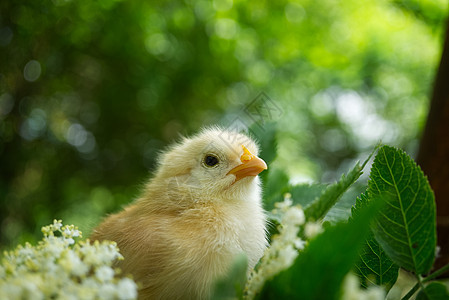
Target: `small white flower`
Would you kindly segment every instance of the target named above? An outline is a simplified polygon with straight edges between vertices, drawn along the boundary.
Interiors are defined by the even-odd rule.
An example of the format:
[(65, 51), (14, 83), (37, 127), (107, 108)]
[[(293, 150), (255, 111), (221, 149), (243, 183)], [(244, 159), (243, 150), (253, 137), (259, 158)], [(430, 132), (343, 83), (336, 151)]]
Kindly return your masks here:
[[(57, 220), (41, 229), (45, 237), (35, 247), (28, 244), (24, 246), (19, 246), (13, 251), (5, 253), (0, 268), (0, 299), (48, 299), (52, 298), (72, 300), (79, 299), (135, 299), (137, 295), (137, 287), (131, 279), (121, 280), (115, 277), (115, 273), (111, 266), (115, 259), (122, 258), (115, 243), (106, 241), (90, 243), (81, 241), (77, 244), (73, 237), (81, 236), (81, 232), (73, 225), (62, 226), (62, 222)], [(62, 236), (53, 234), (58, 231)]]
[(275, 203), (275, 208), (272, 212), (281, 218), (278, 228), (279, 233), (271, 237), (271, 245), (266, 250), (262, 258), (256, 271), (252, 271), (245, 287), (246, 299), (253, 299), (256, 294), (261, 290), (265, 282), (280, 272), (290, 267), (293, 263), (298, 255), (298, 250), (302, 250), (305, 245), (305, 241), (301, 240), (298, 236), (300, 225), (304, 224), (305, 220), (304, 212), (300, 206), (292, 206), (293, 202), (291, 198), (291, 194), (288, 193), (284, 195), (284, 201)]
[(53, 224), (51, 225), (53, 229), (53, 231), (58, 231), (60, 230), (62, 226), (62, 221), (60, 220), (56, 220), (56, 218), (53, 222)]
[(298, 253), (296, 249), (294, 249), (292, 245), (288, 245), (279, 251), (279, 261), (281, 268), (281, 270), (289, 268), (291, 266), (298, 255)]
[(103, 299), (116, 299), (118, 295), (117, 296), (117, 291), (118, 287), (111, 283), (107, 283), (102, 285), (101, 285), (98, 291), (98, 294), (102, 296), (100, 297)]
[(96, 277), (102, 282), (106, 282), (111, 280), (114, 276), (114, 271), (111, 267), (102, 265), (104, 266), (98, 267), (95, 273)]
[(314, 237), (321, 233), (323, 230), (323, 229), (320, 223), (316, 222), (307, 222), (305, 226), (304, 233), (307, 238), (309, 238), (309, 239)]
[(22, 289), (23, 287), (22, 294), (23, 298), (30, 299), (37, 299), (35, 300), (43, 299), (45, 298), (42, 292), (38, 287), (38, 283), (33, 281), (31, 276), (28, 276), (26, 281), (25, 279), (23, 283), (22, 284)]
[(27, 258), (34, 257), (34, 252), (30, 245), (29, 244), (24, 247), (19, 247), (18, 251), (17, 256), (25, 259)]
[(297, 238), (296, 240), (295, 238), (294, 244), (295, 248), (299, 250), (303, 250), (305, 248), (306, 242), (303, 240), (299, 238)]
[(8, 282), (2, 283), (0, 281), (0, 289), (2, 298), (7, 299), (22, 299), (22, 286), (12, 281), (8, 285)]
[(283, 219), (287, 223), (294, 225), (300, 225), (304, 224), (305, 220), (305, 218), (304, 211), (298, 207), (294, 206), (292, 207), (290, 207), (285, 213)]
[(137, 296), (137, 286), (134, 281), (128, 278), (124, 278), (119, 281), (118, 286), (118, 295), (119, 299), (135, 299)]
[(352, 273), (348, 273), (344, 279), (343, 288), (343, 294), (341, 298), (343, 300), (381, 300), (385, 299), (385, 292), (382, 287), (376, 286), (371, 286), (366, 289), (361, 288), (358, 277)]
[(79, 256), (72, 250), (71, 250), (64, 253), (64, 257), (59, 261), (59, 263), (64, 269), (67, 273), (72, 274), (76, 276), (82, 276), (86, 274), (89, 270), (89, 269), (81, 260)]
[(381, 300), (385, 299), (385, 291), (382, 287), (378, 286), (369, 286), (365, 293), (365, 300)]
[(46, 252), (48, 256), (56, 258), (59, 258), (61, 254), (64, 249), (64, 243), (62, 243), (60, 239), (53, 236), (51, 236), (45, 241), (48, 242), (44, 244), (45, 246), (42, 250), (45, 254)]
[(101, 255), (100, 251), (96, 252), (97, 248), (95, 247), (84, 247), (79, 251), (83, 254), (84, 258), (85, 259), (83, 259), (86, 264), (90, 266), (97, 266), (102, 264), (102, 260), (100, 256)]
[(290, 193), (286, 193), (284, 196), (284, 201), (282, 202), (277, 202), (275, 203), (275, 207), (282, 210), (291, 206), (293, 202), (291, 198), (291, 194)]

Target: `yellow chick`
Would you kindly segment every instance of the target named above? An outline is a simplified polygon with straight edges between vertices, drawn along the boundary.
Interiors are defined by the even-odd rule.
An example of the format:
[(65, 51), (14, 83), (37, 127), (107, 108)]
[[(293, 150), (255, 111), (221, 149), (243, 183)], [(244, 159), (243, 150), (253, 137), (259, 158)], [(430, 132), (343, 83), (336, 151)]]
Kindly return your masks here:
[(190, 138), (185, 138), (160, 156), (158, 168), (154, 176), (147, 184), (141, 197), (122, 211), (106, 218), (94, 231), (91, 240), (111, 240), (116, 242), (125, 259), (117, 264), (125, 274), (132, 274), (136, 282), (140, 283), (139, 299), (208, 299), (211, 295), (211, 289), (215, 280), (228, 271), (236, 255), (244, 252), (248, 259), (249, 269), (253, 268), (263, 254), (267, 245), (266, 236), (266, 217), (262, 208), (260, 182), (257, 175), (268, 167), (265, 162), (257, 157), (258, 149), (257, 144), (245, 135), (214, 128), (209, 128)]

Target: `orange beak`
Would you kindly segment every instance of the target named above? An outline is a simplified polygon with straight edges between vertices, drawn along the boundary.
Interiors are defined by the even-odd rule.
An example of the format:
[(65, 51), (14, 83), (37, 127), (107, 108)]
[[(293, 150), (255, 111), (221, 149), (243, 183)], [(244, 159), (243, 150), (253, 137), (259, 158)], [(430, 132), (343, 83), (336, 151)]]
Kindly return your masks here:
[(252, 154), (246, 147), (242, 145), (244, 152), (240, 158), (242, 164), (235, 167), (228, 172), (228, 174), (234, 174), (236, 177), (236, 181), (248, 176), (256, 176), (262, 171), (267, 169), (267, 164), (260, 158)]

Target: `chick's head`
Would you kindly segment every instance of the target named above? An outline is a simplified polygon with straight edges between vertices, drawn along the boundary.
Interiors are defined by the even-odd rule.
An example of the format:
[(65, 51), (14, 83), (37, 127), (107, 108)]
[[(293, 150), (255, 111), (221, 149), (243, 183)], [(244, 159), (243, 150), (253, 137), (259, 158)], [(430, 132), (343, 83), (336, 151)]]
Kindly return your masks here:
[(175, 145), (161, 156), (157, 177), (168, 185), (170, 192), (189, 195), (192, 201), (208, 198), (241, 198), (257, 189), (259, 182), (257, 175), (267, 167), (264, 161), (257, 156), (259, 151), (256, 143), (250, 138), (244, 134), (223, 130), (219, 128), (209, 128), (204, 130), (197, 135), (190, 138), (184, 138), (180, 143)]

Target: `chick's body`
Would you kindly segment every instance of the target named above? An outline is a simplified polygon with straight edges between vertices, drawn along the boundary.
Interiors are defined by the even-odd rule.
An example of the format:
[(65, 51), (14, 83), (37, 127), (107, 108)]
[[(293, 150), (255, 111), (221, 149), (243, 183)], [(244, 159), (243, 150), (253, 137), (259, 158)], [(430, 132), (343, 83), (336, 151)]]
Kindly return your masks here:
[(124, 274), (130, 273), (141, 286), (139, 293), (140, 299), (209, 299), (213, 282), (228, 271), (236, 255), (244, 252), (248, 258), (249, 268), (253, 267), (262, 255), (266, 245), (266, 219), (262, 208), (259, 181), (256, 175), (265, 168), (264, 162), (257, 157), (258, 149), (254, 142), (244, 135), (223, 131), (217, 128), (205, 130), (191, 139), (185, 139), (161, 156), (159, 167), (155, 175), (150, 181), (139, 199), (119, 213), (110, 216), (95, 229), (91, 239), (108, 240), (116, 241), (125, 259), (118, 264)]

